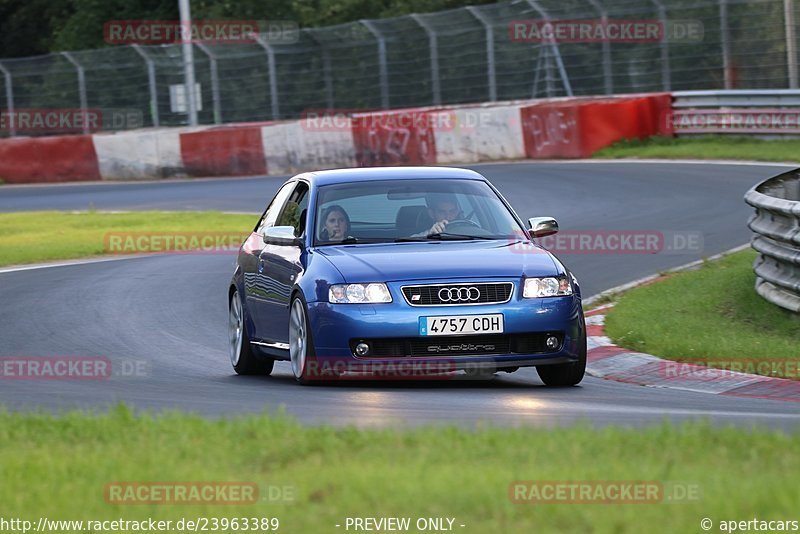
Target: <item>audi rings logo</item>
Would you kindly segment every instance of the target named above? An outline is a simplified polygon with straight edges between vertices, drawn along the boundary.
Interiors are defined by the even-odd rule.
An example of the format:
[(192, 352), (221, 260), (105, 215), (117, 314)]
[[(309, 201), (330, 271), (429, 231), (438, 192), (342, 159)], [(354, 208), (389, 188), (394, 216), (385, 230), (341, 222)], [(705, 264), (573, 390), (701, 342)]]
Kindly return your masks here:
[(480, 290), (476, 287), (452, 287), (448, 288), (446, 287), (439, 290), (438, 295), (441, 302), (451, 303), (456, 302), (474, 302), (480, 300)]

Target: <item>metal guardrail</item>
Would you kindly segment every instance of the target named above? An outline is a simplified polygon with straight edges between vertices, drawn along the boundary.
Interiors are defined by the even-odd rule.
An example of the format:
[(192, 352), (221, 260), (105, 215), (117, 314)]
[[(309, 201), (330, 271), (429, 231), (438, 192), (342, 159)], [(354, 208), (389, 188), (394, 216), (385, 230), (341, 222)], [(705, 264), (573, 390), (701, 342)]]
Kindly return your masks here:
[(673, 109), (696, 108), (743, 107), (751, 108), (768, 107), (791, 107), (800, 108), (800, 90), (792, 89), (776, 89), (772, 90), (748, 90), (690, 91), (673, 91)]
[(755, 234), (750, 245), (760, 253), (754, 264), (756, 279), (755, 288), (758, 294), (770, 302), (800, 315), (800, 169), (796, 169), (769, 179), (755, 186), (746, 193), (745, 202), (755, 208), (756, 212), (749, 221), (748, 226)]
[(675, 135), (706, 135), (710, 134), (743, 135), (770, 138), (777, 136), (800, 137), (800, 90), (795, 89), (785, 90), (770, 90), (673, 91), (672, 113), (670, 117)]

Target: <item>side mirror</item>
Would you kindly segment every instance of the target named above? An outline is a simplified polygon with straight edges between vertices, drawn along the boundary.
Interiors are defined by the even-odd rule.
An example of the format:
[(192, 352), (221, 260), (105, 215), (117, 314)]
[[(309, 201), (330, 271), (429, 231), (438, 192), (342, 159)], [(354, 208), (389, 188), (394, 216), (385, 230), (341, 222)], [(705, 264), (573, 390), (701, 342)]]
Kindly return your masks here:
[(557, 233), (560, 230), (557, 222), (553, 217), (533, 217), (528, 220), (529, 224), (529, 230), (533, 237), (543, 237)]
[(266, 228), (263, 235), (264, 242), (268, 244), (281, 245), (301, 245), (301, 240), (294, 235), (295, 228), (291, 226), (275, 226)]

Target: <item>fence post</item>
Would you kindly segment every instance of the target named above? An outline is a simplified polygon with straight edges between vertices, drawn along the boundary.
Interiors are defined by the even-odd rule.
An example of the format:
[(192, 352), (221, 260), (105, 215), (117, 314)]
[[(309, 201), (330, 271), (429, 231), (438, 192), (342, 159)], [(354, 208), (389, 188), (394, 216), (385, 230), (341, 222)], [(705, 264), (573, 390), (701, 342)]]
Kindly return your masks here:
[(411, 18), (425, 31), (428, 37), (429, 41), (431, 72), (432, 94), (433, 105), (441, 105), (441, 95), (440, 78), (438, 54), (438, 44), (435, 29), (418, 14), (410, 14)]
[(664, 33), (660, 45), (661, 59), (663, 91), (671, 91), (671, 71), (669, 53), (669, 45), (667, 37), (667, 23), (668, 25), (666, 10), (663, 4), (660, 0), (651, 0), (656, 7), (658, 12), (658, 16)]
[(602, 41), (603, 68), (604, 82), (604, 88), (605, 94), (609, 95), (613, 94), (613, 86), (612, 63), (610, 42), (607, 35), (608, 15), (606, 9), (596, 0), (589, 0), (592, 6), (597, 10), (601, 17), (601, 21), (604, 29), (604, 37)]
[(471, 14), (484, 26), (485, 30), (487, 65), (487, 73), (489, 96), (489, 101), (497, 101), (496, 74), (494, 40), (494, 33), (491, 24), (483, 13), (475, 6), (467, 6), (466, 9)]
[(785, 27), (786, 39), (789, 88), (794, 89), (798, 89), (798, 65), (797, 44), (795, 28), (794, 5), (793, 0), (784, 0)]
[(267, 56), (271, 102), (272, 119), (277, 121), (280, 117), (279, 101), (275, 60), (275, 55), (272, 46), (259, 34), (253, 34), (256, 41), (265, 51)]
[(62, 54), (72, 65), (76, 67), (78, 79), (80, 107), (84, 115), (83, 126), (83, 133), (85, 134), (89, 133), (89, 127), (87, 118), (88, 114), (88, 109), (86, 89), (85, 76), (84, 68), (80, 64), (69, 52), (62, 52)]
[(151, 119), (154, 127), (158, 127), (160, 126), (157, 95), (157, 88), (155, 74), (155, 65), (153, 61), (141, 47), (137, 44), (133, 44), (132, 48), (145, 60), (148, 74), (148, 81), (150, 97), (150, 105)]
[(189, 0), (178, 0), (179, 11), (181, 26), (181, 41), (185, 82), (186, 99), (188, 115), (188, 122), (190, 126), (196, 126), (198, 122), (197, 105), (195, 88), (196, 84), (194, 66), (194, 59), (192, 41), (192, 31), (191, 8)]
[[(566, 95), (572, 97), (573, 93), (560, 53), (557, 42), (553, 39), (548, 39), (546, 45), (553, 54), (562, 80)], [(529, 5), (535, 10), (539, 12), (544, 19), (549, 22), (551, 19), (548, 13), (540, 6), (536, 0), (526, 0)], [(547, 92), (548, 96), (551, 96), (552, 90), (552, 79), (549, 73), (546, 80)], [(538, 72), (537, 75), (537, 80), (534, 84), (534, 93), (536, 84), (538, 81)], [(547, 64), (549, 70), (549, 58)]]
[(385, 39), (381, 33), (371, 21), (366, 19), (359, 20), (376, 39), (378, 45), (379, 67), (379, 81), (381, 89), (381, 100), (383, 109), (389, 109), (388, 74), (387, 55)]
[(309, 37), (321, 50), (323, 69), (323, 78), (325, 87), (326, 103), (328, 109), (333, 111), (334, 105), (334, 96), (332, 76), (332, 71), (330, 53), (324, 45), (314, 34), (312, 30), (306, 28), (305, 32)]
[(725, 89), (732, 89), (734, 85), (730, 47), (729, 23), (728, 18), (728, 0), (719, 0), (720, 26), (721, 44), (723, 59), (724, 79)]
[(210, 70), (212, 90), (212, 94), (214, 121), (215, 124), (222, 124), (222, 119), (221, 104), (219, 90), (219, 82), (217, 64), (217, 58), (209, 48), (203, 43), (197, 42), (197, 47), (208, 57)]
[(13, 138), (16, 134), (16, 118), (14, 114), (14, 101), (12, 81), (12, 77), (10, 72), (0, 61), (0, 72), (2, 72), (4, 76), (6, 94), (7, 108), (10, 121), (9, 124), (9, 135)]

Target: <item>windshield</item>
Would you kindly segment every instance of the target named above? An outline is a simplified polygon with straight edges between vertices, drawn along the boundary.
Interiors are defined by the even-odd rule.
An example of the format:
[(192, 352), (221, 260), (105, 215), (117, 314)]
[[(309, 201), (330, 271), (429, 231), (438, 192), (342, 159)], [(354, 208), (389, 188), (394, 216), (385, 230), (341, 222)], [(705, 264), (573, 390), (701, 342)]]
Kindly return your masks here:
[(343, 243), (369, 243), (410, 241), (500, 239), (518, 238), (524, 235), (523, 229), (499, 197), (485, 182), (473, 180), (448, 180), (421, 179), (374, 181), (328, 185), (319, 188), (316, 211), (315, 245)]

